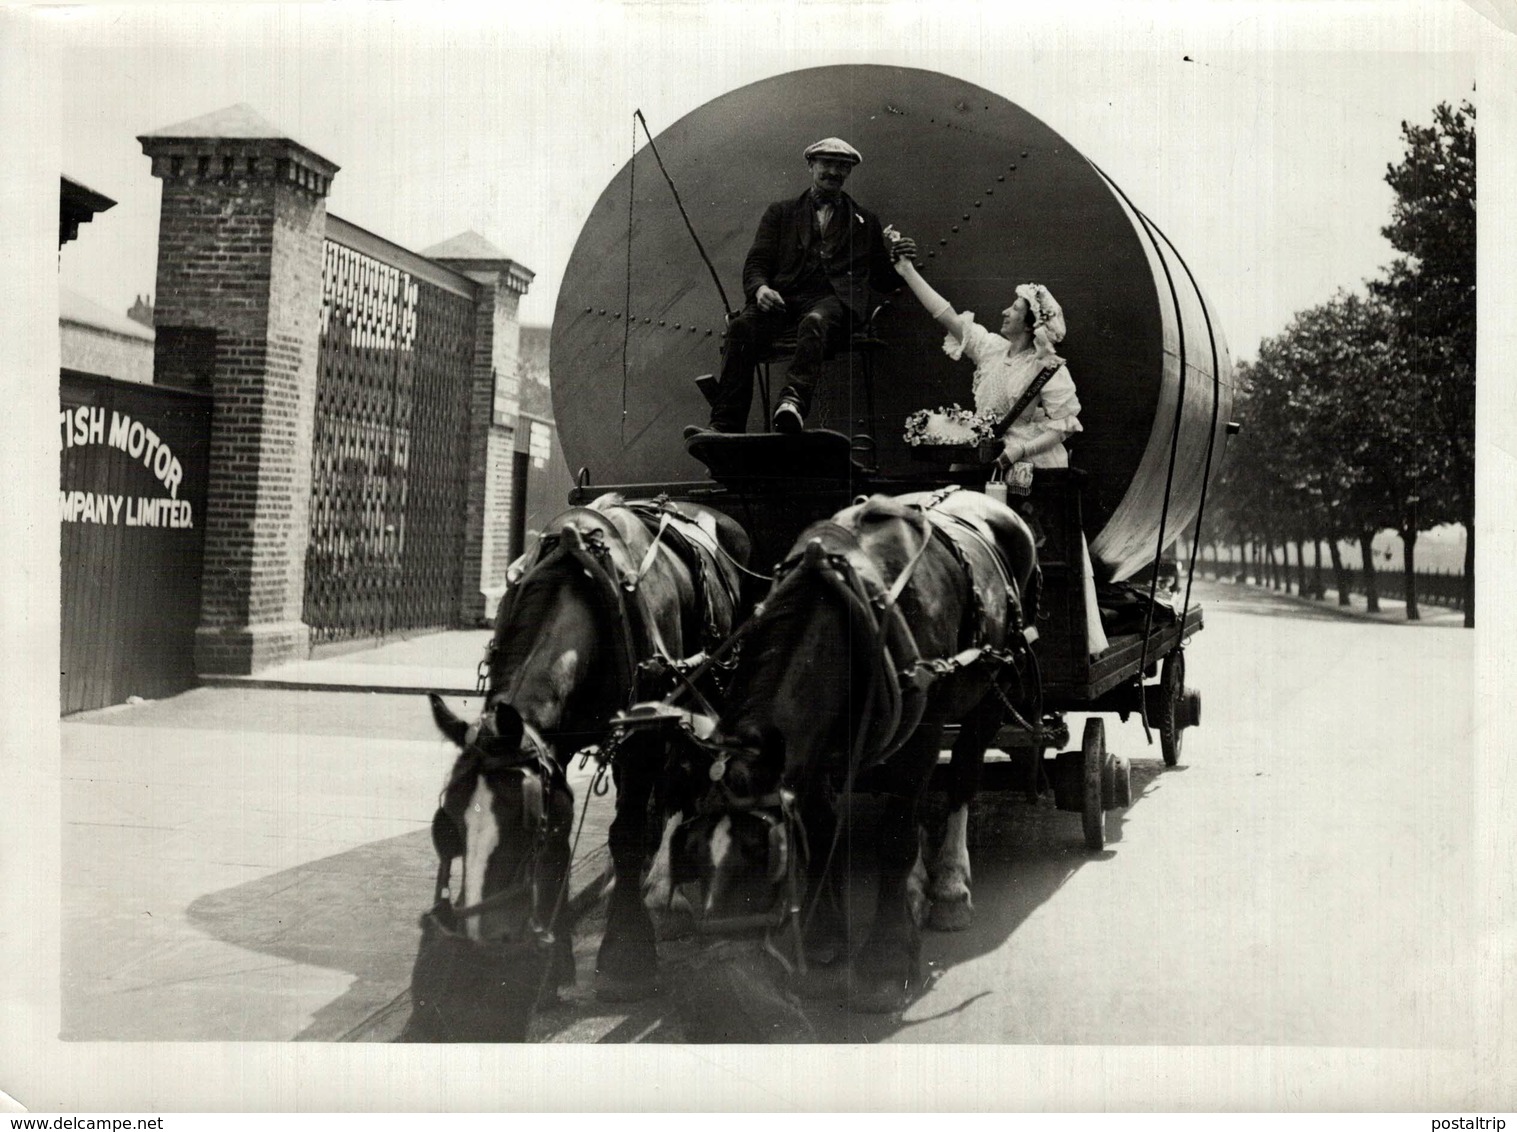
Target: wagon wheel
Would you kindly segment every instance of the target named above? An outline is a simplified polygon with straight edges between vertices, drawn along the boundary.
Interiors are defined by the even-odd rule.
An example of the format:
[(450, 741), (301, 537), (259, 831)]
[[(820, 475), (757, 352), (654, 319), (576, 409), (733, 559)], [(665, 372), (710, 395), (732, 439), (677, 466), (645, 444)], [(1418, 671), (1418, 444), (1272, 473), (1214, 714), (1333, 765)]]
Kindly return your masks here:
[(1104, 720), (1093, 718), (1086, 722), (1082, 742), (1082, 821), (1086, 846), (1094, 852), (1105, 848), (1105, 783), (1107, 776), (1107, 756), (1104, 737)]
[(1164, 659), (1159, 684), (1159, 703), (1156, 723), (1159, 731), (1161, 751), (1165, 765), (1172, 767), (1178, 764), (1182, 746), (1184, 725), (1181, 716), (1181, 701), (1184, 694), (1185, 664), (1184, 652), (1177, 648), (1169, 653)]

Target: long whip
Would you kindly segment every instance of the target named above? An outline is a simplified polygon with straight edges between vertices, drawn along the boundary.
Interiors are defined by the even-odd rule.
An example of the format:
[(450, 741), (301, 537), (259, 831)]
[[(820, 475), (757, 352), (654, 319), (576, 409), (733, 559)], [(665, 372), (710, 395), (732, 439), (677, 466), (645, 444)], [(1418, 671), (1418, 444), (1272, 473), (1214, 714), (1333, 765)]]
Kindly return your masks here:
[(709, 271), (720, 296), (725, 315), (729, 317), (734, 313), (716, 270), (696, 233), (676, 187), (665, 166), (657, 149), (646, 121), (639, 108), (634, 111), (634, 118), (641, 123), (654, 157), (670, 188), (677, 206), (689, 233)]

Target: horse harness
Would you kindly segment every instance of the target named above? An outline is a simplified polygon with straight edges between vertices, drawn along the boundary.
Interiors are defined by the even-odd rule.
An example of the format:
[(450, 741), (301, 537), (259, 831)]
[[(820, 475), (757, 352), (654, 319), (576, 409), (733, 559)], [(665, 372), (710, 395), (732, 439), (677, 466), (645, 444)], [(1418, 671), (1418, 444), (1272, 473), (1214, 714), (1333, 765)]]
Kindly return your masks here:
[[(560, 533), (542, 536), (530, 561), (519, 560), (511, 567), (511, 582), (495, 618), (502, 625), (534, 573), (567, 558), (580, 567), (610, 615), (613, 653), (620, 658), (616, 701), (631, 704), (642, 698), (643, 685), (668, 669), (683, 671), (701, 658), (679, 659), (662, 639), (640, 584), (663, 545), (688, 569), (702, 620), (702, 640), (706, 651), (714, 647), (724, 634), (717, 609), (718, 593), (732, 611), (739, 607), (739, 596), (720, 564), (721, 548), (693, 517), (667, 498), (621, 504), (641, 521), (653, 538), (640, 563), (633, 565), (631, 548), (604, 513), (588, 507), (573, 507), (552, 521)], [(484, 691), (489, 679), (495, 643), (492, 637), (479, 667), (479, 691)]]
[[(879, 764), (904, 745), (921, 721), (930, 684), (976, 665), (1016, 666), (1028, 644), (1019, 593), (1003, 554), (990, 533), (969, 519), (940, 509), (943, 502), (958, 488), (951, 486), (934, 493), (924, 504), (911, 506), (921, 517), (923, 543), (888, 588), (852, 530), (835, 523), (827, 525), (846, 549), (826, 554), (814, 539), (802, 553), (781, 565), (782, 572), (809, 561), (844, 598), (851, 616), (858, 618), (879, 646), (874, 650), (872, 695), (884, 697), (873, 734), (861, 734), (853, 771)], [(964, 577), (969, 596), (959, 630), (959, 651), (948, 657), (924, 657), (896, 602), (933, 540), (946, 548)], [(997, 572), (1000, 592), (1007, 598), (1005, 636), (1011, 647), (999, 647), (992, 642), (994, 621), (986, 607), (965, 549), (951, 532), (964, 534), (982, 546)]]
[(666, 546), (684, 563), (692, 581), (695, 604), (702, 614), (702, 644), (704, 651), (714, 648), (726, 635), (717, 615), (717, 589), (729, 610), (735, 611), (741, 606), (741, 598), (732, 580), (719, 563), (725, 554), (717, 539), (675, 503), (662, 495), (657, 500), (628, 502), (625, 506), (642, 521), (653, 537), (638, 571), (639, 579), (650, 568), (660, 546)]
[[(711, 574), (718, 577), (724, 595), (736, 609), (736, 595), (717, 563), (718, 546), (696, 521), (667, 500), (629, 508), (654, 536), (639, 569), (631, 569), (631, 551), (604, 513), (590, 508), (572, 508), (554, 520), (561, 533), (540, 538), (532, 559), (513, 564), (511, 584), (497, 613), (497, 622), (505, 625), (534, 573), (563, 561), (581, 569), (610, 615), (613, 654), (620, 658), (616, 702), (635, 703), (645, 671), (641, 657), (659, 657), (673, 665), (638, 585), (662, 542), (671, 547), (691, 571), (704, 618), (703, 632), (709, 642), (718, 631)], [(555, 791), (572, 795), (564, 771), (534, 727), (522, 721), (525, 746), (509, 756), (489, 753), (478, 744), (483, 723), (476, 721), (466, 734), (464, 750), (443, 793), (444, 798), (465, 776), (519, 770), (537, 786), (523, 791), (523, 823), (535, 831), (533, 844), (510, 884), (470, 906), (453, 907), (449, 885), (453, 860), (464, 853), (465, 840), (451, 816), (440, 806), (434, 815), (431, 834), (439, 860), (432, 908), (423, 918), (425, 925), (447, 937), (463, 940), (462, 924), (529, 891), (532, 907), (525, 933), (540, 947), (554, 943), (553, 927), (568, 882), (567, 867), (545, 923), (539, 915), (544, 862), (551, 837), (564, 831), (550, 822), (549, 796)], [(494, 649), (493, 637), (480, 664), (481, 692), (489, 677)], [(498, 941), (468, 941), (484, 947), (498, 946)]]
[[(546, 890), (542, 874), (551, 837), (565, 829), (552, 824), (549, 800), (553, 793), (571, 794), (565, 773), (551, 755), (545, 742), (530, 725), (524, 725), (523, 736), (527, 745), (508, 755), (486, 751), (480, 744), (481, 722), (473, 723), (466, 735), (464, 748), (442, 793), (443, 800), (465, 779), (521, 770), (523, 777), (522, 803), (524, 825), (535, 830), (532, 845), (507, 885), (470, 906), (454, 907), (449, 883), (453, 860), (464, 855), (466, 841), (452, 816), (440, 804), (434, 815), (430, 832), (439, 861), (434, 890), (434, 905), (422, 920), (443, 935), (464, 939), (463, 924), (491, 909), (528, 894), (531, 908), (524, 930), (525, 938), (541, 948), (555, 943), (553, 929), (568, 881), (567, 865), (553, 898), (545, 921), (538, 913)], [(485, 941), (469, 939), (470, 943), (488, 947), (516, 941)]]
[[(804, 571), (817, 574), (842, 601), (851, 621), (873, 642), (868, 700), (881, 699), (878, 713), (864, 707), (866, 718), (849, 757), (848, 778), (886, 759), (904, 744), (922, 720), (930, 683), (976, 664), (1016, 664), (1028, 640), (1022, 630), (1021, 607), (1009, 568), (992, 538), (968, 521), (937, 509), (954, 488), (938, 492), (918, 509), (924, 541), (889, 587), (853, 530), (835, 522), (821, 523), (803, 549), (780, 564), (775, 573), (775, 592), (787, 578)], [(695, 746), (705, 749), (712, 759), (709, 771), (711, 783), (684, 824), (720, 813), (749, 812), (764, 821), (768, 829), (767, 876), (781, 891), (769, 911), (737, 916), (697, 918), (697, 929), (704, 934), (765, 928), (765, 947), (784, 963), (786, 959), (774, 946), (772, 933), (789, 925), (795, 964), (804, 971), (804, 956), (799, 941), (801, 929), (800, 868), (809, 853), (793, 790), (783, 786), (762, 796), (748, 797), (735, 794), (725, 784), (727, 763), (737, 749), (713, 742), (701, 733), (692, 716), (664, 704), (644, 712), (625, 713), (622, 718), (635, 728), (674, 721)], [(960, 651), (948, 658), (923, 658), (897, 600), (933, 540), (945, 546), (963, 574), (971, 596), (959, 631)], [(970, 561), (949, 529), (963, 530), (983, 544), (995, 566), (1008, 603), (1007, 636), (1014, 644), (1011, 650), (989, 644), (992, 622), (983, 607)], [(740, 636), (761, 620), (773, 594), (736, 636)], [(824, 538), (837, 549), (825, 549)]]

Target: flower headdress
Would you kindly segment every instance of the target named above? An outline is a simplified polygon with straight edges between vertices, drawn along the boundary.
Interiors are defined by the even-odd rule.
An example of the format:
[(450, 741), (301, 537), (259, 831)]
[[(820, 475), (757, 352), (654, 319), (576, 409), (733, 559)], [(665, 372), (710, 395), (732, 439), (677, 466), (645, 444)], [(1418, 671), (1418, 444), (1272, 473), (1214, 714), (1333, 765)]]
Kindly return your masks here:
[(1026, 300), (1035, 318), (1032, 333), (1039, 354), (1053, 354), (1052, 345), (1061, 341), (1067, 332), (1062, 309), (1045, 286), (1034, 283), (1026, 283), (1015, 287), (1016, 296)]

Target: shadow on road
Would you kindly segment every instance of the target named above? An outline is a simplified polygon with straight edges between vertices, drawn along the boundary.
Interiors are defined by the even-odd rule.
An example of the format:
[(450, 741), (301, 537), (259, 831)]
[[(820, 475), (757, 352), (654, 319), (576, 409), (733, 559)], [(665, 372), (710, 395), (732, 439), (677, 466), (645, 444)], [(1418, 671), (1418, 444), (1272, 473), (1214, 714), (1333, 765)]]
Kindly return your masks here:
[[(971, 854), (974, 870), (975, 922), (964, 932), (923, 931), (923, 958), (927, 993), (950, 969), (1003, 948), (1029, 916), (1054, 897), (1081, 868), (1099, 868), (1116, 854), (1111, 846), (1120, 846), (1126, 810), (1109, 811), (1106, 818), (1107, 849), (1093, 853), (1084, 844), (1080, 815), (1056, 809), (1047, 795), (1033, 805), (1014, 792), (983, 793), (976, 801), (971, 820)], [(840, 1002), (816, 1014), (817, 1040), (827, 1042), (879, 1042), (945, 1016), (973, 1009), (981, 1001), (997, 994), (994, 988), (978, 992), (959, 1002), (940, 1002), (924, 995), (902, 1014), (872, 1016), (849, 1013)], [(1163, 766), (1159, 759), (1132, 762), (1133, 806), (1162, 784)]]
[[(930, 991), (951, 968), (1002, 948), (1027, 918), (1055, 895), (1081, 867), (1100, 867), (1114, 852), (1091, 853), (1084, 845), (1080, 815), (1057, 810), (1047, 797), (1035, 805), (1008, 791), (980, 795), (971, 820), (971, 851), (975, 872), (976, 912), (974, 925), (958, 934), (923, 930), (923, 985), (911, 1008), (894, 1015), (862, 1015), (846, 1009), (844, 968), (812, 970), (805, 979), (791, 977), (753, 941), (703, 940), (683, 935), (660, 943), (661, 995), (638, 1004), (613, 1006), (596, 1002), (589, 986), (602, 923), (587, 920), (575, 938), (582, 979), (557, 1008), (540, 1016), (533, 1035), (536, 1040), (566, 1042), (803, 1043), (874, 1043), (909, 1031), (923, 1023), (970, 1010), (997, 990), (981, 990), (958, 1002), (938, 1001)], [(855, 799), (854, 862), (848, 896), (850, 912), (862, 932), (872, 913), (876, 881), (870, 863), (872, 800), (861, 795)], [(1133, 806), (1162, 785), (1162, 775), (1182, 772), (1153, 759), (1132, 762)], [(1120, 845), (1125, 811), (1107, 813), (1107, 845)], [(933, 796), (927, 805), (929, 825), (943, 809), (942, 796)]]
[(317, 1012), (297, 1040), (338, 1040), (393, 999), (399, 989), (407, 987), (420, 936), (417, 918), (430, 905), (435, 862), (429, 831), (423, 830), (375, 842), (197, 899), (186, 910), (190, 921), (213, 937), (236, 946), (304, 964), (352, 973), (354, 980), (348, 991)]
[[(217, 940), (284, 960), (352, 974), (349, 990), (317, 1011), (297, 1041), (388, 1040), (410, 1010), (404, 1000), (420, 936), (417, 916), (429, 905), (435, 860), (427, 830), (379, 841), (199, 898), (186, 909), (191, 922)], [(808, 988), (821, 997), (802, 998), (777, 965), (752, 946), (684, 937), (660, 945), (665, 993), (645, 1003), (607, 1008), (593, 999), (592, 976), (604, 920), (592, 913), (574, 931), (581, 983), (532, 1023), (531, 1040), (583, 1042), (877, 1042), (940, 1015), (969, 1009), (990, 990), (961, 1003), (918, 1003), (904, 1014), (873, 1016), (850, 1013), (843, 1002), (841, 973), (813, 975)], [(971, 821), (977, 917), (971, 929), (958, 933), (923, 932), (924, 995), (951, 967), (996, 950), (1082, 867), (1098, 867), (1113, 851), (1093, 854), (1084, 847), (1079, 815), (1057, 811), (1047, 798), (1033, 806), (1016, 793), (982, 794)], [(849, 888), (850, 911), (860, 926), (871, 916), (875, 889), (870, 861), (872, 801), (861, 796), (856, 803), (855, 863)], [(1156, 759), (1132, 763), (1134, 806), (1156, 786), (1164, 769)], [(1124, 811), (1107, 813), (1107, 842), (1120, 845)], [(374, 1018), (393, 1014), (393, 1024), (369, 1025)], [(931, 798), (928, 811), (942, 811), (941, 798)]]

